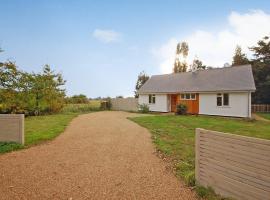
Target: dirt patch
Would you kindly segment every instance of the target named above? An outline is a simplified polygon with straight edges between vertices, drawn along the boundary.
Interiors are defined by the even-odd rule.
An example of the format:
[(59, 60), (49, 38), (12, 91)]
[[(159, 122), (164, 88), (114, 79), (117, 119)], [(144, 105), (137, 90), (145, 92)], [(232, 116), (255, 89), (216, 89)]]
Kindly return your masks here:
[(156, 156), (154, 147), (151, 141), (151, 135), (147, 130), (128, 120), (127, 117), (138, 116), (136, 114), (121, 112), (100, 112), (80, 116), (74, 119), (65, 132), (53, 141), (48, 143), (20, 151), (6, 154), (0, 156), (0, 199), (85, 199), (181, 199), (186, 200), (191, 199), (195, 199), (195, 195), (190, 189), (186, 187), (168, 170), (166, 170), (166, 163)]

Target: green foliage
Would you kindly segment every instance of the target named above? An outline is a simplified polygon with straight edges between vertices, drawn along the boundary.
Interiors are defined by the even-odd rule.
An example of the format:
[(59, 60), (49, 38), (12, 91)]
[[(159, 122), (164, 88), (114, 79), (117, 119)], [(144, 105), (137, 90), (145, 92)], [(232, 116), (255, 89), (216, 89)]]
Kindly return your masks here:
[(149, 113), (150, 110), (148, 105), (146, 104), (140, 104), (139, 107), (139, 112), (144, 113)]
[(186, 104), (178, 104), (176, 108), (176, 114), (179, 115), (185, 115), (187, 112), (188, 108)]
[(66, 104), (62, 110), (63, 113), (85, 113), (93, 111), (99, 111), (100, 109), (100, 103), (90, 103), (92, 102), (85, 104)]
[(242, 50), (240, 46), (238, 45), (237, 44), (235, 51), (235, 53), (233, 57), (232, 66), (242, 65), (249, 64), (250, 62), (247, 57), (246, 54), (242, 53)]
[(23, 148), (23, 146), (17, 143), (13, 142), (0, 142), (0, 154), (3, 153), (9, 152), (15, 150)]
[(86, 95), (80, 94), (78, 95), (74, 95), (70, 97), (66, 97), (65, 100), (66, 103), (71, 104), (85, 104), (89, 103), (89, 100)]
[(270, 113), (255, 113), (258, 115), (266, 119), (270, 120)]
[[(173, 69), (173, 72), (176, 73), (186, 72), (187, 70), (188, 65), (186, 61), (185, 61), (187, 56), (188, 56), (189, 47), (188, 46), (187, 42), (181, 42), (183, 43), (179, 43), (177, 44), (176, 53), (176, 57)], [(181, 57), (185, 60), (181, 61), (180, 61), (180, 57)]]
[(176, 73), (186, 72), (187, 70), (188, 64), (185, 62), (181, 62), (178, 60), (176, 60), (174, 64), (173, 72)]
[(256, 88), (256, 92), (252, 94), (252, 103), (265, 104), (269, 104), (270, 102), (270, 42), (269, 37), (265, 37), (257, 43), (257, 46), (254, 46), (250, 48), (254, 53), (254, 57), (256, 57), (251, 61), (255, 82)]
[(143, 70), (138, 76), (138, 77), (135, 88), (135, 98), (138, 98), (139, 97), (138, 92), (138, 91), (144, 84), (149, 78), (149, 77)]
[(206, 69), (206, 65), (203, 64), (202, 61), (197, 58), (196, 57), (193, 61), (192, 67), (194, 67), (198, 70), (205, 70)]
[(42, 72), (37, 74), (24, 72), (18, 69), (14, 62), (6, 62), (4, 63), (0, 63), (0, 105), (1, 103), (0, 113), (23, 113), (27, 115), (37, 115), (45, 113), (54, 113), (58, 112), (63, 108), (64, 102), (65, 90), (62, 88), (65, 83), (63, 79), (61, 74), (54, 73), (50, 68), (49, 65), (45, 65)]
[(112, 98), (108, 97), (107, 98), (102, 101), (101, 100), (100, 109), (103, 110), (111, 110), (112, 106), (111, 99)]
[[(163, 156), (169, 157), (176, 170), (176, 174), (184, 180), (187, 185), (194, 186), (195, 182), (195, 128), (201, 128), (225, 132), (259, 138), (270, 139), (270, 122), (256, 121), (247, 121), (238, 119), (234, 119), (218, 117), (184, 115), (186, 116), (148, 116), (131, 118), (131, 120), (150, 130), (152, 134), (153, 141), (157, 149), (165, 155)], [(222, 199), (207, 189), (199, 189), (201, 196), (205, 196), (209, 199)]]

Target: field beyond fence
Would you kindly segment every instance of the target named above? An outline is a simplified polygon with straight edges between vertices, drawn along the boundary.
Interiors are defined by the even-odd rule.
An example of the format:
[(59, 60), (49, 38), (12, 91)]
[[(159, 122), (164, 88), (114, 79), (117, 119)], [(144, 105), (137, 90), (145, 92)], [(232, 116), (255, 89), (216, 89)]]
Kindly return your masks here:
[(252, 107), (252, 112), (269, 112), (270, 114), (270, 104), (253, 104)]

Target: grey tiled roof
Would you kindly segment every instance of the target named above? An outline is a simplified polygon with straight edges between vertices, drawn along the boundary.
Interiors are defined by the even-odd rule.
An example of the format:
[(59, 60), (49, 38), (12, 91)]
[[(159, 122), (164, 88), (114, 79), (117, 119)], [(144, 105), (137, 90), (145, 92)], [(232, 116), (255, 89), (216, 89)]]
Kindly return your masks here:
[(152, 76), (140, 89), (138, 92), (139, 94), (146, 93), (164, 93), (187, 92), (204, 92), (227, 91), (255, 91), (255, 85), (251, 65), (243, 65), (239, 66), (229, 67), (223, 68), (219, 68), (204, 70), (198, 70), (195, 72), (178, 73), (174, 74), (156, 75)]

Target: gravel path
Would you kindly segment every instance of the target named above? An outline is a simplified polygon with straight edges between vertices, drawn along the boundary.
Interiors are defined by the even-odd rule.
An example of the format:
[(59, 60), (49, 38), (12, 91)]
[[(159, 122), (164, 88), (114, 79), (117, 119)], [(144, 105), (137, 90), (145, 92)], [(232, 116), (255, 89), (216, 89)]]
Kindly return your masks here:
[(85, 199), (155, 199), (182, 199), (184, 200), (195, 199), (195, 194), (178, 181), (175, 177), (169, 170), (166, 170), (166, 163), (157, 157), (154, 153), (154, 147), (151, 141), (150, 132), (125, 118), (131, 116), (136, 116), (136, 114), (121, 112), (98, 112), (96, 113), (82, 115), (74, 119), (64, 133), (51, 142), (23, 150), (2, 155), (0, 155), (0, 199), (24, 200), (45, 199), (64, 199), (68, 200)]

